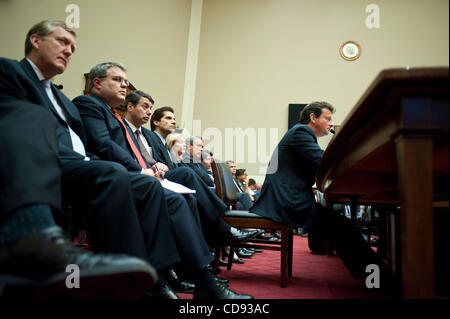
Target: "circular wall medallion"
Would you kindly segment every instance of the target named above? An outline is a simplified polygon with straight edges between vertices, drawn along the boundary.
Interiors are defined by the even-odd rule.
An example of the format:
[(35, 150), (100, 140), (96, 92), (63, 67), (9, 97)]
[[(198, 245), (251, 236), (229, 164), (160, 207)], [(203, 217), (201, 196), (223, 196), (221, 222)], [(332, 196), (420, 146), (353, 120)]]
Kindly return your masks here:
[(355, 60), (359, 57), (361, 53), (361, 49), (358, 43), (357, 43), (353, 41), (348, 41), (343, 43), (340, 47), (339, 52), (342, 58), (346, 60), (351, 61)]

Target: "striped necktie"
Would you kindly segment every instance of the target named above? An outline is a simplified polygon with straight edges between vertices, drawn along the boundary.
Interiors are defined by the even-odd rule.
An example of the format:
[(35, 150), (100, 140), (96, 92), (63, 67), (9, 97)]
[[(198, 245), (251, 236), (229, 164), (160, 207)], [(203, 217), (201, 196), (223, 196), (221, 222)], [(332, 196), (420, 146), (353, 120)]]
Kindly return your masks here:
[(140, 130), (136, 130), (136, 132), (135, 133), (138, 144), (138, 146), (144, 159), (145, 159), (148, 164), (153, 165), (156, 163), (156, 162), (147, 150), (143, 143), (141, 139), (141, 134)]

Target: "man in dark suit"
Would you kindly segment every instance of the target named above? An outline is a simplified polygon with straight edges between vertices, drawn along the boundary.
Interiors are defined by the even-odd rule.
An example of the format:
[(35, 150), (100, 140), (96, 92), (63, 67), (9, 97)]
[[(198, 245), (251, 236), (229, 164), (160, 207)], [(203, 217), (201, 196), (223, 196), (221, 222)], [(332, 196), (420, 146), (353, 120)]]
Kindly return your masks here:
[(248, 210), (253, 206), (253, 202), (249, 194), (243, 191), (236, 183), (236, 164), (231, 160), (227, 160), (225, 163), (227, 164), (233, 177), (233, 181), (236, 187), (237, 193), (236, 192), (237, 198), (237, 209), (240, 210)]
[(284, 136), (273, 153), (259, 198), (251, 209), (253, 213), (269, 218), (277, 222), (312, 231), (331, 240), (336, 251), (355, 279), (364, 277), (366, 266), (370, 264), (377, 264), (382, 266), (382, 262), (362, 237), (361, 233), (348, 219), (336, 212), (328, 209), (316, 202), (312, 189), (323, 152), (317, 143), (317, 138), (327, 135), (333, 127), (332, 118), (333, 106), (326, 102), (313, 102), (306, 106), (300, 116), (300, 123), (292, 127)]
[(208, 172), (202, 163), (202, 153), (204, 146), (202, 138), (199, 136), (190, 136), (185, 140), (186, 146), (186, 151), (183, 155), (182, 165), (185, 165), (193, 169), (201, 179), (210, 187), (214, 187), (214, 183), (209, 176)]
[(57, 131), (59, 147), (59, 159), (62, 171), (62, 199), (79, 214), (83, 213), (87, 216), (90, 240), (95, 250), (101, 251), (126, 253), (149, 261), (158, 271), (160, 275), (153, 292), (169, 297), (177, 297), (163, 279), (170, 276), (169, 272), (171, 265), (178, 263), (180, 259), (170, 228), (170, 223), (163, 191), (157, 181), (149, 181), (139, 174), (130, 174), (121, 164), (101, 160), (93, 154), (86, 151), (86, 140), (80, 114), (71, 101), (55, 86), (48, 81), (61, 68), (65, 69), (75, 48), (75, 39), (72, 34), (59, 26), (53, 33), (40, 35), (31, 31), (26, 46), (26, 58), (20, 62), (4, 59), (2, 66), (5, 76), (5, 91), (47, 107), (57, 122)]
[[(100, 255), (96, 257), (76, 249), (55, 224), (52, 213), (61, 213), (62, 202), (86, 209), (94, 231), (93, 240), (97, 249), (101, 251), (130, 254), (148, 260), (148, 250), (141, 244), (143, 239), (129, 188), (128, 177), (123, 167), (95, 160), (84, 150), (81, 120), (72, 104), (49, 80), (58, 74), (63, 73), (75, 48), (75, 33), (61, 21), (44, 21), (33, 26), (27, 35), (25, 53), (27, 58), (20, 62), (2, 58), (0, 64), (1, 157), (1, 187), (2, 201), (0, 235), (0, 274), (30, 278), (34, 284), (63, 285), (65, 269), (68, 264), (78, 264), (82, 275), (95, 280), (94, 286), (81, 283), (82, 289), (99, 289), (101, 282), (95, 278), (102, 277), (107, 281), (108, 274), (122, 276), (128, 271), (142, 274), (136, 278), (142, 289), (150, 290), (156, 278), (153, 268), (142, 260), (134, 258), (117, 258)], [(112, 280), (103, 293), (113, 293), (112, 286), (122, 287)]]
[[(77, 96), (73, 101), (79, 110), (84, 122), (88, 144), (88, 149), (103, 159), (121, 164), (134, 174), (137, 174), (150, 185), (158, 183), (160, 189), (163, 189), (157, 178), (161, 177), (158, 172), (153, 172), (152, 168), (148, 167), (135, 145), (122, 119), (115, 110), (125, 101), (126, 91), (128, 84), (125, 67), (120, 63), (109, 62), (96, 65), (91, 69), (89, 77), (89, 89), (91, 96)], [(252, 296), (237, 294), (218, 281), (207, 269), (208, 264), (213, 260), (212, 254), (203, 237), (200, 224), (196, 212), (197, 208), (194, 200), (190, 208), (184, 197), (177, 193), (164, 189), (164, 195), (171, 224), (171, 229), (167, 233), (172, 235), (175, 240), (177, 249), (181, 257), (182, 264), (195, 283), (194, 298), (248, 299)]]
[[(165, 175), (166, 178), (190, 188), (196, 190), (197, 203), (203, 229), (205, 235), (211, 245), (224, 245), (234, 243), (241, 242), (258, 235), (258, 231), (254, 230), (250, 231), (242, 231), (228, 225), (221, 217), (221, 215), (227, 207), (221, 199), (212, 191), (201, 177), (191, 167), (181, 166), (172, 160), (170, 152), (168, 150), (166, 138), (169, 133), (175, 128), (175, 120), (173, 109), (169, 107), (158, 108), (151, 116), (154, 131), (151, 131), (141, 126), (148, 122), (151, 111), (154, 101), (152, 97), (144, 92), (140, 91), (135, 91), (128, 94), (125, 103), (125, 120), (134, 138), (137, 131), (141, 131), (142, 151), (151, 150), (154, 161), (164, 164), (166, 170)], [(148, 112), (142, 112), (142, 103), (146, 102), (149, 106)], [(205, 181), (212, 182), (208, 175)], [(139, 149), (140, 147), (136, 137), (136, 144)], [(203, 170), (203, 166), (199, 163)]]

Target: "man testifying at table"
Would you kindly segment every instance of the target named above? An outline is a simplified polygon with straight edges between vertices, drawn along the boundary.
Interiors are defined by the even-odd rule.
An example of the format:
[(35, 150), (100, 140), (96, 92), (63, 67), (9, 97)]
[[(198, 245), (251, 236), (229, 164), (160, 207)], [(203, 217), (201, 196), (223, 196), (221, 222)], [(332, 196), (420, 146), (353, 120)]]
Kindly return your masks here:
[(291, 128), (280, 141), (272, 156), (261, 192), (260, 196), (250, 211), (280, 223), (313, 231), (322, 238), (330, 239), (335, 250), (355, 279), (366, 277), (366, 267), (370, 264), (384, 265), (381, 260), (364, 240), (360, 231), (351, 223), (349, 219), (317, 203), (312, 190), (319, 164), (324, 151), (318, 145), (317, 138), (328, 135), (333, 126), (332, 119), (334, 107), (326, 102), (312, 102), (305, 107), (300, 116), (300, 122)]

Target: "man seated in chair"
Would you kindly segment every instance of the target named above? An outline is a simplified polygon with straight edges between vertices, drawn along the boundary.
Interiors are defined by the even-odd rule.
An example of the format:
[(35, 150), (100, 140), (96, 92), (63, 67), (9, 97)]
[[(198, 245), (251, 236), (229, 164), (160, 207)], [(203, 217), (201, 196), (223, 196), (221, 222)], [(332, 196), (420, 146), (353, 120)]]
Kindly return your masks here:
[[(76, 248), (55, 223), (54, 214), (59, 215), (62, 210), (62, 202), (69, 203), (74, 209), (79, 208), (88, 215), (94, 249), (101, 252), (124, 253), (149, 260), (148, 251), (143, 241), (127, 173), (121, 165), (102, 161), (86, 151), (81, 121), (75, 107), (59, 89), (50, 82), (53, 77), (64, 72), (76, 47), (76, 33), (60, 21), (41, 21), (33, 26), (27, 34), (25, 44), (25, 58), (20, 61), (0, 58), (0, 115), (1, 147), (0, 192), (2, 196), (0, 211), (0, 276), (6, 275), (6, 281), (15, 278), (40, 287), (44, 285), (51, 290), (59, 287), (60, 294), (88, 294), (95, 298), (95, 291), (104, 291), (97, 297), (113, 296), (115, 290), (122, 290), (124, 294), (131, 289), (143, 293), (150, 290), (155, 283), (156, 274), (149, 264), (140, 259), (111, 255), (94, 255)], [(77, 264), (80, 269), (80, 289), (74, 289), (69, 293), (65, 285), (66, 267), (70, 264)], [(129, 283), (135, 282), (135, 287), (127, 287), (127, 271), (131, 275)], [(4, 280), (0, 277), (0, 289), (3, 288)], [(155, 260), (150, 260), (156, 268)]]
[(229, 168), (233, 178), (233, 182), (236, 186), (237, 198), (236, 208), (239, 210), (248, 210), (252, 207), (253, 203), (253, 202), (249, 194), (240, 189), (241, 188), (237, 185), (236, 176), (236, 171), (237, 171), (235, 162), (231, 160), (227, 160), (225, 163), (227, 164)]
[(300, 116), (300, 122), (291, 128), (280, 141), (271, 158), (259, 199), (250, 210), (254, 213), (293, 227), (300, 227), (306, 230), (310, 230), (322, 237), (330, 240), (337, 253), (354, 278), (364, 278), (366, 274), (365, 269), (368, 264), (378, 264), (383, 271), (385, 265), (366, 242), (357, 228), (338, 212), (328, 209), (316, 202), (312, 188), (315, 181), (317, 169), (324, 151), (318, 145), (317, 138), (328, 135), (333, 126), (332, 119), (334, 107), (326, 102), (312, 102), (305, 107)]
[(143, 95), (149, 97), (152, 105), (154, 103), (152, 98), (140, 90), (130, 93), (126, 101), (126, 119), (141, 128), (143, 133), (142, 136), (153, 150), (153, 156), (156, 161), (165, 164), (168, 168), (165, 176), (169, 179), (195, 190), (197, 199), (198, 208), (205, 236), (211, 245), (224, 245), (239, 242), (243, 242), (258, 235), (259, 231), (242, 231), (228, 225), (221, 217), (227, 206), (216, 196), (215, 192), (208, 187), (208, 182), (212, 182), (206, 172), (204, 178), (197, 173), (201, 170), (206, 171), (200, 163), (197, 164), (202, 167), (192, 167), (183, 162), (177, 164), (172, 158), (166, 140), (167, 136), (175, 130), (176, 121), (173, 108), (166, 106), (154, 110), (150, 119), (152, 132), (141, 125), (148, 123), (148, 118), (139, 116), (136, 111), (139, 96), (142, 100)]
[[(79, 96), (72, 101), (77, 106), (84, 121), (89, 149), (103, 159), (121, 164), (133, 175), (138, 175), (141, 179), (139, 185), (145, 186), (157, 183), (157, 189), (162, 189), (165, 205), (159, 209), (166, 209), (170, 222), (170, 228), (167, 233), (174, 240), (176, 250), (180, 256), (180, 265), (195, 283), (194, 298), (207, 299), (248, 299), (253, 297), (248, 295), (238, 294), (230, 290), (209, 273), (207, 266), (213, 260), (211, 252), (203, 236), (198, 216), (196, 202), (190, 199), (190, 193), (186, 197), (162, 187), (159, 180), (162, 176), (152, 164), (147, 165), (131, 136), (137, 132), (130, 133), (123, 120), (115, 109), (125, 102), (126, 94), (126, 89), (129, 84), (126, 75), (126, 69), (121, 63), (113, 62), (99, 63), (91, 69), (89, 76), (90, 82), (89, 86), (90, 96)], [(148, 99), (138, 106), (144, 115), (148, 106)], [(166, 278), (170, 278), (170, 272), (163, 271)], [(156, 172), (153, 174), (153, 166)]]

